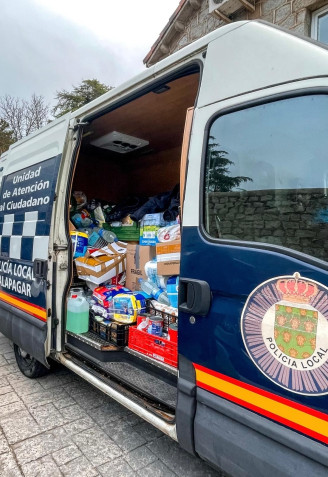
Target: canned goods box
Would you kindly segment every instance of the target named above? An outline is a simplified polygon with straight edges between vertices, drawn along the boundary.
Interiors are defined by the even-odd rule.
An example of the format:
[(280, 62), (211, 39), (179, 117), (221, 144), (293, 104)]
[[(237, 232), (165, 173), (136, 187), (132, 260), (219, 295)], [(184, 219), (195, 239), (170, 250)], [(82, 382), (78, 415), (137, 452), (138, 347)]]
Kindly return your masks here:
[(111, 279), (125, 271), (126, 267), (126, 243), (120, 242), (116, 242), (94, 252), (90, 254), (88, 252), (85, 257), (80, 257), (75, 260), (76, 267), (79, 278), (93, 283), (99, 285)]

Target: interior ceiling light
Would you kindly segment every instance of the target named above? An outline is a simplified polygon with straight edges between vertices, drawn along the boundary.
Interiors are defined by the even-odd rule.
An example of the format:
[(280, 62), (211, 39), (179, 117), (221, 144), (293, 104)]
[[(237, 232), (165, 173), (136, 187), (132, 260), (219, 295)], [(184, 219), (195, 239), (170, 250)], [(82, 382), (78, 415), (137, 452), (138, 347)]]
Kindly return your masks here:
[(165, 85), (161, 85), (156, 88), (152, 90), (153, 93), (160, 94), (165, 92), (171, 89), (170, 88), (169, 86), (164, 84)]
[(143, 147), (149, 144), (149, 141), (142, 139), (137, 138), (126, 134), (114, 131), (90, 142), (93, 145), (97, 147), (113, 151), (118, 153), (125, 154), (134, 151)]

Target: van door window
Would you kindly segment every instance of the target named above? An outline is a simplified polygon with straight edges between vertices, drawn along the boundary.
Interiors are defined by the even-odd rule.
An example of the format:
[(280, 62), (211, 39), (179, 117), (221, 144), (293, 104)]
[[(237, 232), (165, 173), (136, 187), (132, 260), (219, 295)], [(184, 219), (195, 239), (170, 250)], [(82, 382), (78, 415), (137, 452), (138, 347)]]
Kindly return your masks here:
[(212, 123), (209, 133), (206, 157), (205, 178), (205, 228), (210, 235), (217, 238), (239, 241), (259, 242), (287, 247), (324, 260), (328, 258), (328, 96), (319, 94), (291, 98), (260, 105), (217, 117)]

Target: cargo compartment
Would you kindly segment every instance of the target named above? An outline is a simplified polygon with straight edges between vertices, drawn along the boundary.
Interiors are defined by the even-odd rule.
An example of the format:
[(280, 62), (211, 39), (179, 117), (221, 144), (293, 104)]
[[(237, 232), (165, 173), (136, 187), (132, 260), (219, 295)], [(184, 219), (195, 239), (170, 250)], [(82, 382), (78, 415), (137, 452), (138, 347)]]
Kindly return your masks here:
[[(81, 191), (88, 200), (94, 199), (111, 204), (125, 204), (128, 216), (132, 200), (143, 200), (169, 192), (180, 190), (180, 169), (187, 110), (195, 105), (200, 75), (198, 66), (194, 65), (160, 82), (156, 81), (142, 91), (115, 104), (109, 104), (102, 114), (98, 114), (84, 127), (83, 136), (72, 185), (72, 191)], [(173, 341), (168, 335), (169, 324), (176, 320), (176, 316), (168, 321), (168, 314), (160, 310), (155, 310), (149, 299), (145, 311), (164, 316), (164, 335), (158, 337), (136, 328), (136, 323), (109, 321), (98, 323), (94, 312), (90, 312), (90, 327), (88, 332), (79, 334), (66, 332), (66, 349), (78, 359), (88, 362), (106, 375), (159, 406), (167, 406), (168, 413), (173, 412), (175, 404), (178, 358), (176, 324)], [(128, 243), (129, 267), (135, 275), (127, 281), (131, 290), (138, 287), (138, 277), (144, 277), (144, 260), (140, 266), (140, 257), (149, 257), (150, 261), (156, 254), (156, 246), (152, 243), (140, 253), (139, 248), (146, 247), (140, 238), (140, 221), (135, 221), (130, 227), (122, 223), (116, 228), (108, 220), (100, 226), (105, 230), (117, 234), (119, 246), (123, 242)], [(86, 288), (81, 277), (81, 272), (87, 273), (88, 262), (83, 257), (75, 271), (72, 284)], [(92, 288), (101, 285), (102, 273), (107, 261), (103, 256), (95, 266)], [(175, 263), (167, 267), (168, 275), (179, 274), (179, 249), (175, 246)], [(122, 277), (116, 260), (115, 264), (116, 276)], [(104, 244), (99, 240), (94, 247), (101, 248)], [(166, 270), (161, 260), (161, 269)], [(104, 277), (109, 277), (107, 268)], [(114, 318), (114, 314), (105, 320)]]

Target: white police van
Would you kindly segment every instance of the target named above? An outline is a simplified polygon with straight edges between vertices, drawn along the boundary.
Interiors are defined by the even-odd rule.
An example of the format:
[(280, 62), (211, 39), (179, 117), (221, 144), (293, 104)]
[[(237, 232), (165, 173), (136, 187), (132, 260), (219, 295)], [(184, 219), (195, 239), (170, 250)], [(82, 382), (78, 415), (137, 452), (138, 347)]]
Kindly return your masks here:
[[(30, 378), (41, 376), (55, 359), (180, 443), (183, 448), (234, 476), (327, 475), (328, 469), (328, 293), (328, 194), (328, 50), (321, 45), (260, 22), (240, 22), (220, 28), (169, 57), (78, 110), (59, 119), (11, 146), (1, 158), (0, 249), (0, 331), (14, 343), (18, 367)], [(181, 182), (182, 235), (181, 268), (179, 299), (179, 370), (123, 348), (104, 352), (79, 339), (71, 340), (65, 330), (67, 298), (72, 281), (73, 261), (69, 235), (69, 209), (72, 190), (83, 190), (87, 196), (118, 202), (128, 194), (152, 196)], [(142, 147), (131, 147), (127, 153), (123, 138), (127, 136), (141, 140)], [(110, 140), (116, 138), (116, 152)]]

